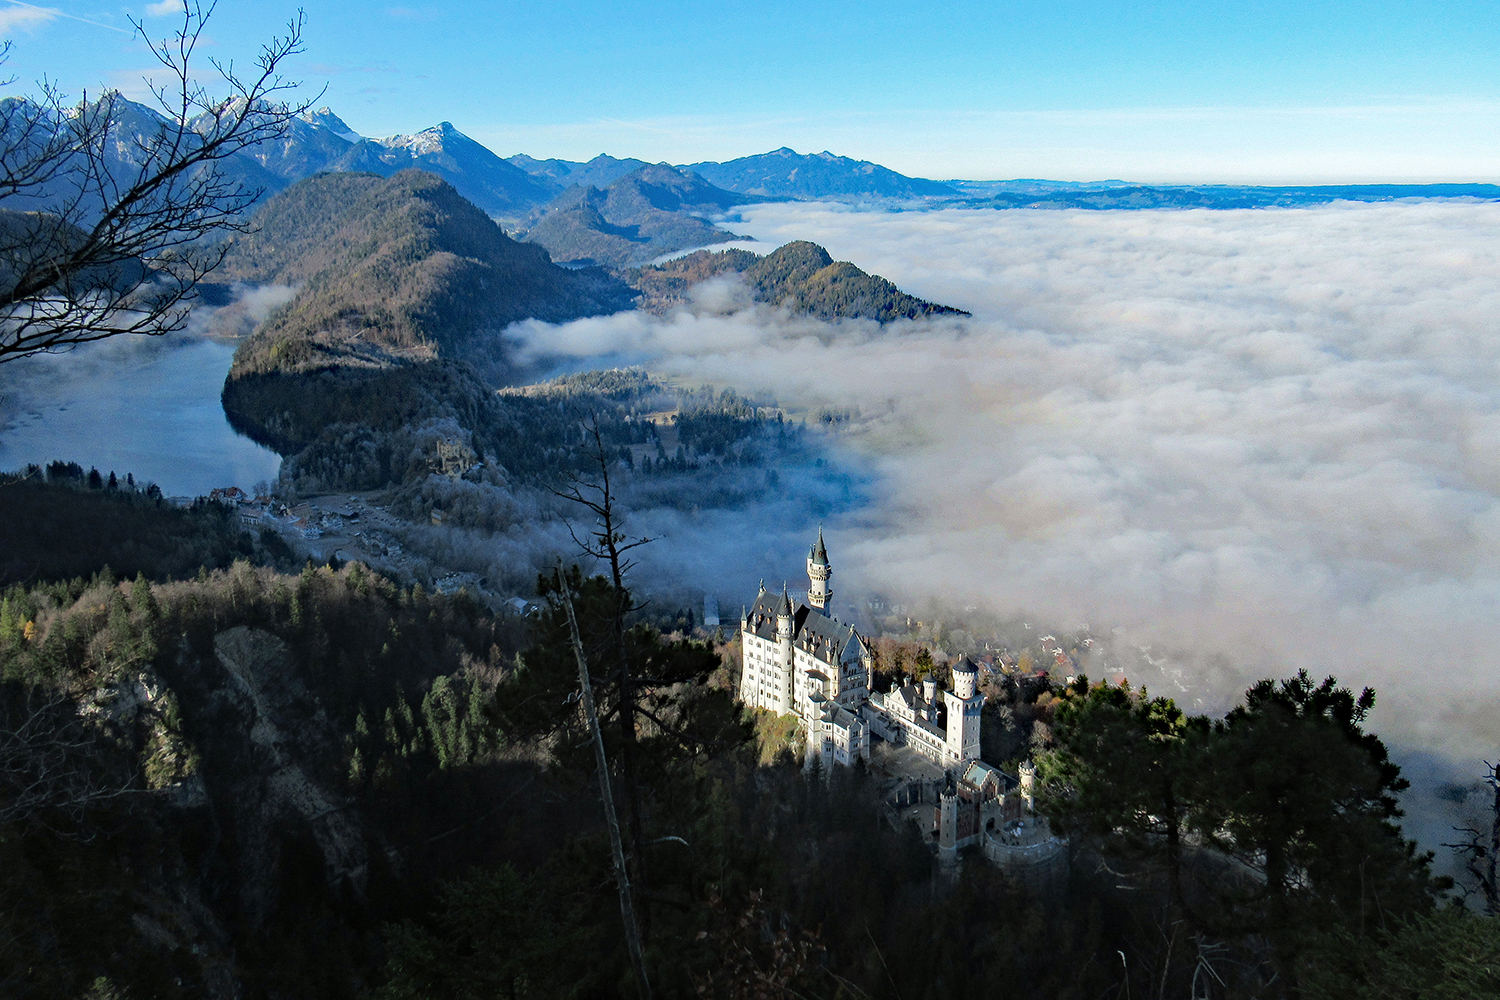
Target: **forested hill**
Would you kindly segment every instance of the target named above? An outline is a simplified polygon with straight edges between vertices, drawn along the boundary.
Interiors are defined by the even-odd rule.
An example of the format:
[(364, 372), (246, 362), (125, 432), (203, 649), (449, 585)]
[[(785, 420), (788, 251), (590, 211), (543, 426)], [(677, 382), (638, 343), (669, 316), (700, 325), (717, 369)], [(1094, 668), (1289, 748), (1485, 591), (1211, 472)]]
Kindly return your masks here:
[(834, 261), (823, 247), (807, 241), (794, 241), (763, 257), (745, 250), (701, 251), (661, 264), (639, 268), (632, 276), (643, 294), (641, 307), (660, 314), (687, 301), (690, 287), (714, 276), (739, 273), (760, 301), (785, 307), (795, 313), (825, 318), (866, 318), (882, 322), (939, 315), (970, 315), (963, 310), (932, 303), (908, 294), (883, 277), (869, 274), (850, 262)]
[(731, 241), (735, 236), (700, 217), (722, 212), (753, 199), (716, 187), (697, 175), (663, 164), (642, 166), (604, 187), (573, 186), (545, 208), (524, 239), (547, 248), (556, 260), (602, 264), (620, 268), (642, 264), (665, 254), (689, 248)]
[(543, 248), (511, 240), (489, 217), (437, 176), (419, 171), (402, 171), (389, 179), (365, 174), (327, 174), (305, 180), (277, 196), (259, 213), (259, 230), (235, 244), (226, 263), (226, 276), (247, 281), (300, 284), (296, 297), (264, 323), (238, 350), (222, 395), (226, 415), (240, 431), (289, 455), (302, 450), (336, 426), (359, 426), (392, 433), (436, 419), (454, 419), (469, 432), (482, 433), (496, 420), (486, 382), (505, 382), (513, 372), (500, 332), (507, 323), (532, 317), (556, 322), (629, 308), (636, 293), (599, 269), (568, 270), (554, 265)]
[[(54, 467), (43, 481), (0, 482), (0, 524), (19, 513), (92, 538), (73, 559), (0, 589), (0, 996), (10, 1000), (215, 1000), (635, 997), (587, 716), (578, 710), (578, 642), (601, 664), (590, 683), (614, 779), (644, 968), (657, 998), (1012, 998), (1200, 997), (1276, 1000), (1451, 1000), (1500, 996), (1500, 919), (1444, 904), (1444, 885), (1395, 823), (1405, 779), (1366, 720), (1375, 696), (1299, 676), (1256, 683), (1224, 717), (1193, 715), (1142, 688), (1007, 670), (985, 678), (984, 726), (1016, 755), (998, 762), (1007, 773), (1031, 755), (1036, 807), (1070, 841), (1068, 877), (1051, 885), (997, 868), (971, 847), (951, 866), (933, 857), (932, 808), (895, 811), (884, 765), (803, 769), (787, 718), (737, 707), (738, 643), (693, 627), (691, 612), (639, 601), (604, 577), (537, 580), (538, 614), (491, 613), (470, 596), (401, 585), (358, 562), (285, 573), (244, 560), (193, 572), (182, 556), (233, 557), (220, 540), (239, 519), (216, 503), (180, 512), (150, 497), (65, 483)], [(657, 387), (625, 372), (553, 384), (538, 409), (576, 392), (625, 397)], [(931, 649), (888, 633), (871, 644), (878, 675), (903, 670), (902, 647), (932, 669)], [(107, 525), (122, 515), (132, 524), (139, 574), (126, 581), (99, 561), (120, 553)], [(190, 551), (164, 528), (211, 544)]]
[(630, 289), (599, 271), (564, 269), (553, 264), (543, 248), (513, 241), (480, 210), (438, 177), (421, 171), (403, 171), (390, 178), (348, 173), (322, 175), (305, 180), (274, 197), (257, 216), (258, 231), (235, 242), (222, 273), (232, 280), (301, 284), (301, 289), (291, 303), (268, 321), (238, 352), (231, 378), (257, 372), (306, 370), (379, 356), (467, 358), (482, 364), (500, 361), (498, 331), (510, 322), (531, 317), (559, 321), (629, 308)]

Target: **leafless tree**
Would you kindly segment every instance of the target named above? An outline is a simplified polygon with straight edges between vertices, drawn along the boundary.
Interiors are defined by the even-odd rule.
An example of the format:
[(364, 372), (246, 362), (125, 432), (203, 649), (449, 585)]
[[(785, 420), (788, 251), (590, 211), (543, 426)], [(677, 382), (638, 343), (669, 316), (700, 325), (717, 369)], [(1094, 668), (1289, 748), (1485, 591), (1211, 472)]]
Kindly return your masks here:
[(33, 692), (23, 697), (7, 698), (0, 706), (0, 827), (16, 824), (44, 826), (58, 833), (85, 839), (98, 829), (83, 822), (89, 812), (107, 802), (141, 792), (132, 769), (112, 767), (107, 754), (101, 752), (101, 736), (79, 717), (72, 702), (60, 692), (45, 698)]
[(650, 1000), (651, 992), (641, 939), (638, 919), (620, 830), (614, 807), (605, 745), (593, 696), (593, 686), (565, 570), (559, 564), (557, 578), (568, 620), (571, 641), (579, 673), (580, 698), (595, 749), (600, 793), (611, 843), (614, 871), (628, 948), (637, 978), (638, 989), (645, 1000)]
[(1500, 860), (1500, 765), (1486, 762), (1487, 774), (1485, 780), (1492, 794), (1488, 817), (1490, 821), (1487, 829), (1479, 827), (1460, 827), (1454, 829), (1465, 836), (1461, 843), (1442, 845), (1453, 849), (1461, 856), (1474, 883), (1473, 889), (1483, 898), (1486, 914), (1490, 916), (1500, 915), (1500, 878), (1497, 874), (1497, 864)]
[(208, 58), (224, 92), (215, 96), (197, 81), (195, 55), (215, 6), (183, 0), (181, 25), (169, 38), (153, 39), (138, 20), (131, 22), (161, 66), (166, 83), (150, 83), (156, 107), (136, 106), (114, 91), (72, 105), (56, 87), (44, 82), (38, 98), (0, 101), (0, 363), (123, 334), (163, 335), (183, 328), (199, 282), (222, 263), (229, 244), (213, 238), (248, 228), (245, 212), (265, 192), (236, 178), (224, 162), (249, 147), (284, 136), (291, 123), (317, 100), (285, 101), (298, 84), (281, 76), (283, 62), (302, 51), (305, 16), (300, 10), (284, 33), (263, 46), (251, 70), (242, 73), (230, 62)]
[(636, 757), (637, 745), (638, 705), (626, 645), (626, 619), (634, 610), (624, 579), (633, 564), (625, 554), (652, 541), (646, 537), (629, 538), (623, 530), (622, 515), (615, 500), (610, 479), (611, 462), (596, 422), (591, 421), (586, 430), (592, 437), (592, 455), (599, 471), (597, 480), (575, 478), (565, 490), (555, 491), (556, 495), (579, 505), (594, 515), (594, 526), (580, 534), (569, 524), (569, 531), (581, 552), (609, 566), (615, 604), (613, 620), (616, 683), (618, 687), (618, 720), (625, 810), (638, 882), (646, 886), (643, 831), (638, 798)]

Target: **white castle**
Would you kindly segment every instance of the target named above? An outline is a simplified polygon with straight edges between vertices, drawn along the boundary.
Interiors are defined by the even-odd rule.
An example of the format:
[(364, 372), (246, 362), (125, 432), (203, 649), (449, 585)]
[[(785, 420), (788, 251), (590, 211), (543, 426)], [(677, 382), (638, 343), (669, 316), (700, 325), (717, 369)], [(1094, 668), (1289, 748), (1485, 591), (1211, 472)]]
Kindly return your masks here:
[(798, 717), (807, 736), (807, 755), (821, 754), (825, 764), (851, 764), (856, 757), (868, 760), (870, 735), (914, 749), (947, 770), (957, 772), (980, 755), (980, 715), (985, 697), (977, 692), (977, 669), (966, 658), (953, 666), (951, 690), (939, 690), (934, 679), (900, 685), (887, 694), (871, 691), (873, 662), (869, 645), (856, 629), (830, 615), (832, 571), (821, 530), (806, 559), (809, 585), (806, 604), (793, 605), (785, 586), (779, 595), (767, 590), (763, 583), (754, 603), (741, 617), (743, 667), (739, 695), (747, 705)]

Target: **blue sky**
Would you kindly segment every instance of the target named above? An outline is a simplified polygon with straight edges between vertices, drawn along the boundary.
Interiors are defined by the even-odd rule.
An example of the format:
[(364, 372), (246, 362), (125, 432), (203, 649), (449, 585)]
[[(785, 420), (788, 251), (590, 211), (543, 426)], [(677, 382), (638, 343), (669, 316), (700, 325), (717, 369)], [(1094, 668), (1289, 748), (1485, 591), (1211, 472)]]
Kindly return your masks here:
[[(882, 2), (556, 0), (487, 4), (319, 2), (307, 2), (307, 53), (291, 68), (355, 129), (370, 136), (414, 131), (446, 119), (499, 153), (586, 158), (600, 152), (675, 162), (729, 158), (787, 145), (804, 152), (828, 149), (927, 177), (1261, 181), (1500, 180), (1500, 6), (1492, 2), (1070, 2), (949, 2), (940, 8)], [(138, 94), (150, 57), (129, 32), (130, 15), (158, 34), (171, 30), (170, 4), (113, 5), (84, 0), (29, 4), (0, 0), (0, 31), (16, 43), (8, 69), (23, 92), (44, 74), (71, 92), (108, 85)], [(245, 60), (296, 11), (294, 2), (223, 0), (210, 23), (208, 54)]]

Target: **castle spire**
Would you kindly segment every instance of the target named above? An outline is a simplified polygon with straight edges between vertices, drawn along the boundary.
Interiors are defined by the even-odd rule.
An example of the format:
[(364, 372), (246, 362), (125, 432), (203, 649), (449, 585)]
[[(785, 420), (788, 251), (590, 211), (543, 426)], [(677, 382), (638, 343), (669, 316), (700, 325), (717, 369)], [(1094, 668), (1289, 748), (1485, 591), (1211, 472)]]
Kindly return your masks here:
[(807, 571), (810, 583), (807, 602), (827, 614), (833, 593), (829, 581), (833, 572), (828, 557), (820, 525), (816, 543), (810, 547), (807, 563)]
[(785, 582), (778, 606), (776, 626), (776, 633), (778, 644), (781, 648), (785, 667), (790, 670), (792, 659), (790, 643), (793, 633), (793, 612)]

